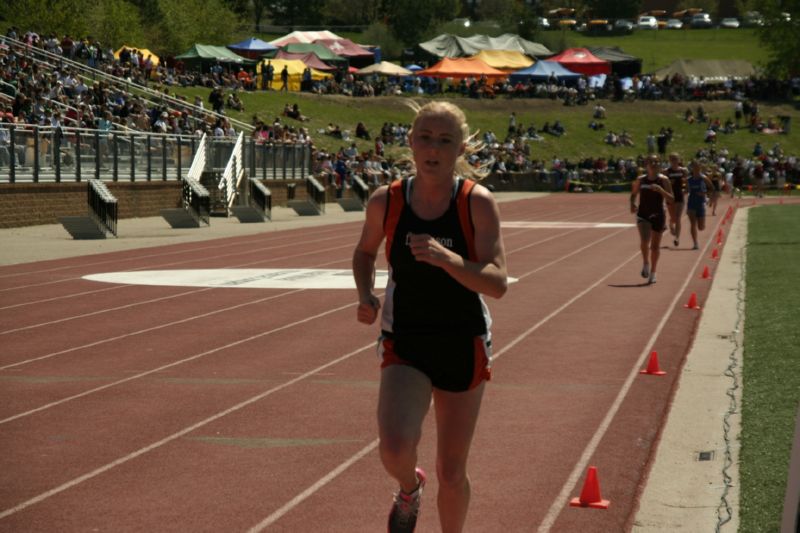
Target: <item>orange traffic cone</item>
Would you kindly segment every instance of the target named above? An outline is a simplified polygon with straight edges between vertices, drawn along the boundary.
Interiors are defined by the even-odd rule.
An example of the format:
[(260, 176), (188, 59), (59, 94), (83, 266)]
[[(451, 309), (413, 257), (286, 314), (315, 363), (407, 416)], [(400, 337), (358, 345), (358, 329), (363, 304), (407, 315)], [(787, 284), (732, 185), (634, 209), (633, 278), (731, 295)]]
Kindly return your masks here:
[(718, 259), (719, 255), (719, 252), (717, 248), (714, 248), (712, 252), (711, 259), (714, 260)]
[(648, 364), (646, 369), (640, 370), (640, 374), (646, 374), (651, 375), (662, 376), (667, 373), (659, 368), (658, 356), (656, 351), (652, 351), (650, 357)]
[(720, 245), (723, 243), (723, 239), (724, 235), (721, 229), (718, 231), (716, 244), (719, 245)]
[(702, 279), (710, 279), (711, 277), (710, 272), (708, 266), (705, 266), (703, 271), (702, 274)]
[(689, 301), (683, 306), (690, 309), (698, 310), (701, 309), (697, 302), (697, 297), (695, 292), (692, 292), (690, 296)]
[(580, 497), (571, 499), (570, 506), (575, 507), (587, 507), (601, 509), (605, 509), (609, 508), (610, 500), (602, 500), (595, 466), (589, 466), (586, 478), (581, 492)]

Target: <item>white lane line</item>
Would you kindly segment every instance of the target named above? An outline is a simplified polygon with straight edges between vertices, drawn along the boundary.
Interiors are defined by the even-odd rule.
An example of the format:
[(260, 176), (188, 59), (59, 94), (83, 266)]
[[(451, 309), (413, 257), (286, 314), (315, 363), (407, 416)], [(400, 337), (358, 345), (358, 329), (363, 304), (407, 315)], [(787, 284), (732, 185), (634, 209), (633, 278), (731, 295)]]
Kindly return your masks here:
[(321, 371), (326, 369), (370, 348), (375, 349), (375, 342), (371, 343), (358, 349), (326, 363), (295, 378), (248, 399), (225, 410), (217, 413), (160, 440), (109, 463), (47, 491), (42, 493), (0, 513), (0, 519), (7, 517), (99, 475), (173, 441), (191, 432), (254, 403), (258, 401), (310, 377)]
[(308, 498), (314, 494), (376, 448), (379, 443), (379, 439), (375, 439), (344, 462), (292, 499), (259, 523), (248, 530), (248, 533), (257, 533), (267, 528)]
[[(696, 275), (698, 265), (705, 256), (712, 241), (716, 239), (717, 229), (712, 232), (712, 238), (708, 239), (702, 251), (698, 256), (679, 290), (675, 292), (673, 299), (662, 317), (653, 333), (646, 343), (639, 357), (635, 361), (623, 385), (611, 406), (587, 445), (538, 528), (538, 533), (544, 533), (549, 532), (586, 468), (588, 463), (611, 424), (640, 370), (649, 356), (652, 346), (662, 331), (689, 283)], [(716, 228), (721, 227), (719, 222)]]
[(6, 306), (0, 307), (0, 310), (14, 309), (15, 308), (44, 303), (48, 303), (60, 300), (77, 297), (86, 296), (93, 294), (115, 290), (127, 287), (123, 286), (115, 286), (106, 288), (76, 293), (67, 294), (55, 297), (47, 298), (25, 302), (22, 302)]

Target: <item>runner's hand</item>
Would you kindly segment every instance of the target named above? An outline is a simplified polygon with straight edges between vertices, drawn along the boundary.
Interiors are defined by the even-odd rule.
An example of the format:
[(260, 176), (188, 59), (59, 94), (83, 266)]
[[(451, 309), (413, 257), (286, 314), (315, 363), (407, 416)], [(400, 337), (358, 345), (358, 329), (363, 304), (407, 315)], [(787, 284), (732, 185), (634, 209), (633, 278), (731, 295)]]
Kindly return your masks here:
[(416, 260), (424, 262), (441, 267), (449, 261), (452, 252), (428, 234), (411, 234), (409, 241), (409, 247)]
[(359, 302), (357, 310), (357, 320), (362, 323), (369, 325), (374, 323), (377, 317), (378, 312), (381, 306), (379, 299), (375, 295), (370, 295), (367, 301)]

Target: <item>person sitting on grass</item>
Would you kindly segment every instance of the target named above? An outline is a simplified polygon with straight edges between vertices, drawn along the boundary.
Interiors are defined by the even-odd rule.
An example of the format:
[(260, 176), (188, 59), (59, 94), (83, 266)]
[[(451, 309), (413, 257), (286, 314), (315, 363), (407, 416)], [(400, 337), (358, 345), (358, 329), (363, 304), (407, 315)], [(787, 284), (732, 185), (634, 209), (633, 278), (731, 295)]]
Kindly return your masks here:
[(363, 122), (358, 122), (355, 132), (355, 136), (362, 139), (369, 140), (371, 139), (369, 132)]

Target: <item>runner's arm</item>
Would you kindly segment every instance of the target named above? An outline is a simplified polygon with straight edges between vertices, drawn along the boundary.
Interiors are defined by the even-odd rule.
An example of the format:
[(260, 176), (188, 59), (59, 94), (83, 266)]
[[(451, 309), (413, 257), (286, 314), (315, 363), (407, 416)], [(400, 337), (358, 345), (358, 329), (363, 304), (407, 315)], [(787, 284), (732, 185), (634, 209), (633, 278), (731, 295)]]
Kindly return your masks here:
[(383, 220), (387, 202), (387, 192), (388, 188), (384, 186), (376, 190), (369, 199), (366, 210), (366, 218), (360, 239), (353, 253), (352, 266), (353, 274), (357, 289), (359, 304), (357, 311), (357, 320), (367, 324), (372, 324), (377, 317), (377, 313), (380, 308), (380, 302), (374, 294), (375, 268), (375, 262), (379, 248), (384, 238)]

